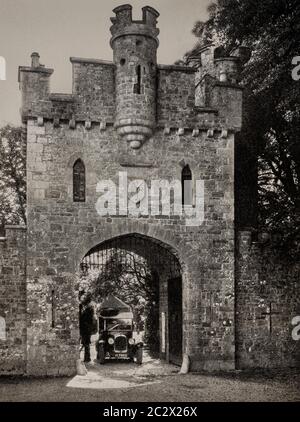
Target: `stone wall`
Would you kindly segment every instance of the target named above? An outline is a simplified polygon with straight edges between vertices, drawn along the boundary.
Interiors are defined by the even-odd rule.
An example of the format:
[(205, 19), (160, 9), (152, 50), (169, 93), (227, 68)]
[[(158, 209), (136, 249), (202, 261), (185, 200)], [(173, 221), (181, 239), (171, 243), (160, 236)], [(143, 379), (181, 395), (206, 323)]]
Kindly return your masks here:
[[(24, 231), (8, 229), (6, 239), (1, 239), (0, 246), (1, 255), (0, 316), (5, 317), (7, 340), (0, 340), (2, 373), (26, 373), (30, 375), (74, 375), (79, 351), (78, 310), (78, 272), (81, 260), (90, 249), (103, 242), (122, 235), (138, 234), (152, 242), (159, 242), (178, 257), (182, 271), (183, 305), (183, 351), (191, 357), (191, 370), (230, 370), (236, 368), (298, 365), (298, 344), (291, 340), (291, 318), (299, 313), (299, 268), (283, 261), (272, 246), (252, 243), (248, 232), (240, 233), (237, 240), (235, 230), (235, 207), (239, 206), (239, 197), (234, 198), (234, 142), (241, 128), (242, 108), (242, 89), (237, 85), (238, 57), (232, 57), (215, 60), (214, 47), (207, 47), (186, 66), (157, 65), (156, 50), (158, 44), (157, 11), (149, 7), (143, 8), (143, 18), (139, 22), (132, 19), (131, 5), (124, 5), (114, 9), (111, 45), (114, 51), (114, 63), (92, 59), (71, 58), (73, 69), (73, 94), (50, 94), (50, 76), (54, 71), (40, 64), (38, 54), (33, 52), (31, 67), (19, 67), (19, 79), (22, 96), (22, 118), (27, 126), (27, 201), (28, 209), (27, 250)], [(128, 181), (144, 180), (149, 188), (154, 180), (181, 181), (182, 169), (187, 165), (191, 168), (195, 190), (197, 181), (204, 181), (204, 191), (199, 196), (204, 199), (204, 220), (192, 225), (186, 214), (163, 215), (149, 212), (132, 215), (119, 214), (119, 203), (114, 214), (98, 215), (96, 205), (100, 195), (96, 188), (99, 181), (110, 180), (119, 188), (119, 173), (126, 172)], [(84, 162), (86, 173), (86, 201), (73, 203), (73, 165), (79, 158)], [(161, 271), (160, 312), (168, 312), (166, 275)], [(164, 193), (161, 201), (164, 206), (170, 198)], [(168, 358), (168, 344), (162, 356)]]
[[(213, 137), (207, 138), (207, 132), (201, 131), (197, 137), (192, 136), (192, 131), (186, 131), (181, 137), (174, 129), (168, 135), (161, 130), (138, 151), (133, 152), (125, 142), (120, 142), (113, 128), (109, 127), (103, 132), (97, 124), (89, 130), (82, 124), (78, 123), (74, 131), (64, 124), (57, 128), (50, 122), (41, 127), (34, 121), (28, 121), (28, 267), (28, 363), (31, 373), (48, 373), (52, 361), (56, 363), (52, 368), (60, 373), (71, 372), (76, 356), (76, 344), (78, 340), (75, 274), (84, 255), (95, 245), (115, 236), (130, 233), (139, 233), (161, 241), (176, 250), (183, 266), (184, 348), (191, 356), (193, 369), (234, 368), (234, 240), (233, 211), (233, 134), (223, 139), (220, 132), (215, 132)], [(96, 186), (99, 180), (112, 180), (118, 185), (119, 171), (127, 172), (129, 181), (143, 178), (149, 186), (153, 179), (181, 180), (182, 167), (189, 163), (195, 179), (204, 180), (205, 198), (205, 223), (195, 227), (187, 227), (185, 215), (172, 217), (152, 215), (138, 217), (112, 216), (102, 217), (97, 214), (95, 207), (98, 197)], [(87, 194), (85, 203), (74, 203), (72, 192), (72, 167), (77, 158), (83, 159), (86, 169)], [(53, 289), (56, 301), (57, 325), (52, 330), (47, 303)]]
[[(183, 275), (183, 350), (191, 356), (192, 369), (232, 369), (234, 365), (234, 259), (234, 139), (241, 126), (242, 92), (238, 85), (213, 81), (210, 107), (203, 108), (195, 106), (195, 70), (186, 66), (157, 66), (156, 55), (159, 30), (156, 26), (159, 13), (152, 8), (144, 7), (142, 21), (132, 20), (131, 6), (124, 5), (114, 9), (111, 44), (114, 54), (114, 63), (88, 59), (73, 59), (73, 94), (49, 94), (49, 79), (53, 71), (42, 66), (36, 53), (32, 55), (32, 67), (19, 67), (19, 77), (23, 100), (22, 118), (27, 124), (28, 147), (27, 151), (28, 223), (27, 281), (28, 314), (27, 345), (28, 355), (27, 373), (60, 375), (74, 372), (78, 349), (78, 306), (76, 294), (76, 275), (82, 258), (94, 246), (113, 237), (131, 233), (137, 233), (162, 243), (173, 250), (181, 263)], [(153, 180), (181, 181), (182, 169), (187, 165), (191, 168), (195, 192), (196, 181), (204, 181), (204, 193), (200, 190), (198, 199), (204, 199), (203, 221), (192, 224), (186, 214), (161, 215), (157, 212), (137, 215), (99, 215), (95, 209), (100, 195), (96, 190), (98, 181), (111, 180), (119, 187), (119, 172), (126, 172), (128, 181), (143, 179), (149, 188)], [(73, 165), (78, 158), (84, 161), (86, 172), (86, 202), (73, 202)], [(194, 202), (192, 210), (202, 213), (201, 205)], [(168, 201), (168, 194), (162, 194), (163, 205)]]
[(0, 336), (0, 374), (23, 374), (26, 370), (26, 272), (26, 232), (24, 227), (14, 226), (6, 226), (6, 237), (0, 239), (0, 317), (4, 318), (6, 329)]
[(270, 240), (263, 242), (253, 241), (253, 233), (249, 231), (239, 232), (237, 247), (236, 274), (236, 360), (237, 368), (286, 367), (299, 367), (300, 361), (300, 342), (292, 339), (292, 320), (295, 316), (300, 315), (300, 264), (291, 260)]
[(195, 125), (195, 70), (191, 68), (185, 68), (178, 66), (161, 66), (158, 67), (157, 85), (157, 108), (158, 124), (162, 126), (177, 127), (186, 127), (191, 125), (191, 120)]
[(115, 67), (114, 63), (90, 59), (71, 58), (73, 69), (72, 73), (73, 77), (73, 86), (72, 90), (73, 94), (77, 96), (77, 106), (75, 116), (77, 120), (86, 120), (108, 122), (112, 123), (114, 121), (115, 107)]

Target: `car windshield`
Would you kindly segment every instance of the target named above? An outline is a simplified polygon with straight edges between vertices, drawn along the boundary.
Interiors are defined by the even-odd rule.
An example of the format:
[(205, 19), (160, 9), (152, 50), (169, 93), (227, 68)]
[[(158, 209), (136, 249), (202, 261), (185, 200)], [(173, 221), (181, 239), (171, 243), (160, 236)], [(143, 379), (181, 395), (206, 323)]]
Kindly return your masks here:
[(127, 331), (132, 329), (132, 321), (129, 319), (115, 319), (111, 320), (106, 320), (106, 327), (107, 331), (120, 330), (127, 330)]

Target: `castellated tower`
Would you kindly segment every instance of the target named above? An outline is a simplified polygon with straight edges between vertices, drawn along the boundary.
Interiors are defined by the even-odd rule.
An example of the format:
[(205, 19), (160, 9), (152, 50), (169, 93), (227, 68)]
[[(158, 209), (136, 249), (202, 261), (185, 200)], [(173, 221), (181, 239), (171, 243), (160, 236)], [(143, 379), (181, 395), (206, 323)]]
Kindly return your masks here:
[[(53, 93), (50, 89), (52, 69), (41, 65), (37, 53), (32, 54), (30, 66), (19, 67), (19, 81), (22, 98), (21, 115), (27, 134), (27, 229), (14, 234), (17, 229), (8, 229), (6, 239), (0, 241), (0, 249), (15, 257), (10, 248), (24, 244), (26, 235), (26, 253), (21, 255), (22, 265), (19, 269), (23, 309), (16, 315), (14, 289), (0, 296), (0, 307), (7, 310), (6, 322), (11, 344), (8, 348), (0, 342), (0, 351), (5, 350), (5, 369), (11, 374), (18, 367), (20, 372), (35, 375), (74, 375), (78, 356), (78, 274), (97, 248), (100, 258), (111, 242), (124, 250), (133, 249), (146, 259), (153, 274), (157, 274), (159, 287), (156, 314), (160, 358), (181, 364), (183, 352), (189, 355), (192, 370), (233, 369), (235, 365), (235, 309), (234, 146), (236, 135), (241, 129), (242, 105), (242, 91), (236, 76), (235, 59), (221, 58), (217, 61), (212, 51), (206, 50), (185, 66), (158, 64), (156, 56), (158, 45), (157, 11), (148, 6), (143, 8), (141, 20), (133, 21), (131, 5), (124, 5), (114, 9), (111, 30), (112, 61), (90, 58), (72, 57), (72, 93)], [(146, 205), (137, 200), (135, 207), (126, 206), (141, 185), (150, 191), (153, 183), (162, 181), (164, 186), (153, 194)], [(107, 180), (112, 188), (108, 200), (112, 206), (101, 214), (97, 205), (105, 197), (100, 185)], [(16, 339), (16, 324), (18, 320), (26, 321), (26, 327), (21, 325)], [(164, 212), (173, 209), (175, 195), (180, 201), (176, 212)], [(11, 273), (13, 289), (17, 273)], [(171, 183), (177, 184), (176, 195)], [(188, 182), (186, 192), (181, 186)], [(163, 190), (169, 184), (170, 190)]]
[(131, 148), (135, 149), (139, 148), (144, 141), (152, 135), (155, 127), (156, 119), (156, 82), (158, 35), (160, 31), (156, 27), (158, 12), (149, 6), (143, 7), (143, 19), (140, 21), (132, 21), (132, 5), (122, 5), (113, 10), (117, 16), (111, 19), (113, 25), (111, 29), (112, 36), (111, 41), (116, 69), (115, 85), (116, 91), (116, 118), (115, 125), (120, 136), (130, 144)]
[[(0, 374), (23, 374), (39, 376), (75, 375), (79, 352), (79, 284), (88, 269), (97, 270), (97, 280), (101, 279), (107, 263), (119, 274), (118, 262), (123, 262), (124, 252), (139, 255), (147, 265), (156, 292), (151, 323), (156, 337), (156, 351), (161, 359), (180, 365), (184, 354), (189, 356), (190, 370), (231, 370), (235, 368), (300, 365), (290, 331), (281, 324), (284, 316), (287, 328), (294, 315), (299, 315), (299, 275), (290, 273), (284, 284), (281, 279), (281, 260), (267, 267), (268, 253), (247, 230), (237, 234), (234, 216), (240, 200), (235, 191), (235, 148), (242, 122), (242, 89), (239, 85), (239, 54), (223, 57), (221, 50), (212, 45), (205, 46), (189, 58), (185, 66), (157, 64), (158, 30), (156, 26), (158, 14), (152, 7), (143, 7), (141, 20), (133, 21), (131, 5), (115, 8), (111, 26), (113, 61), (90, 58), (72, 57), (72, 93), (52, 93), (49, 87), (53, 70), (41, 65), (38, 53), (32, 53), (30, 66), (19, 67), (19, 80), (22, 100), (21, 115), (27, 138), (27, 227), (6, 226), (6, 236), (0, 240)], [(122, 257), (108, 259), (112, 251), (122, 251)], [(98, 212), (101, 201), (111, 205)], [(152, 187), (157, 181), (161, 186), (152, 194)], [(139, 197), (140, 187), (148, 204)], [(271, 309), (279, 318), (272, 322)], [(178, 208), (172, 207), (179, 196)]]

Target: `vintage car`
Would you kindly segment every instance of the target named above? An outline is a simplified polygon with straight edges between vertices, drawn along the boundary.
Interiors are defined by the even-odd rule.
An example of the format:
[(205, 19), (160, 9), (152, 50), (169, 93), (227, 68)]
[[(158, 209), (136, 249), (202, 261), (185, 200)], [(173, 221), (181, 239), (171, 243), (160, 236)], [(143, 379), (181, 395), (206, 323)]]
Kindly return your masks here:
[(96, 344), (97, 355), (97, 359), (100, 364), (104, 364), (106, 359), (112, 358), (119, 359), (127, 359), (131, 361), (135, 361), (138, 364), (142, 364), (143, 350), (143, 343), (135, 341), (133, 337), (133, 314), (129, 306), (114, 296), (110, 295), (100, 306), (98, 313), (99, 319), (99, 338)]

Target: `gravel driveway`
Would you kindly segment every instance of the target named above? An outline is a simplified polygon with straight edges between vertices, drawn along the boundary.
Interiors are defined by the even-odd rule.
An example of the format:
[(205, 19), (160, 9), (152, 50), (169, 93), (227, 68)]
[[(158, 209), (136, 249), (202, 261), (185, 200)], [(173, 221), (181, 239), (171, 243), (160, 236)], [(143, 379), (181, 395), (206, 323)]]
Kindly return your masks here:
[(222, 374), (197, 374), (179, 375), (176, 367), (153, 360), (145, 363), (139, 367), (132, 363), (109, 362), (102, 366), (95, 364), (89, 364), (87, 376), (76, 376), (72, 378), (35, 379), (17, 378), (0, 378), (0, 401), (32, 401), (55, 402), (71, 401), (86, 402), (90, 401), (103, 402), (116, 402), (120, 401), (135, 402), (141, 401), (148, 402), (206, 402), (219, 401), (223, 402), (240, 401), (256, 401), (260, 402), (281, 401), (300, 401), (300, 388), (299, 379), (300, 371), (252, 373), (244, 372), (237, 372)]

